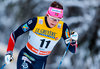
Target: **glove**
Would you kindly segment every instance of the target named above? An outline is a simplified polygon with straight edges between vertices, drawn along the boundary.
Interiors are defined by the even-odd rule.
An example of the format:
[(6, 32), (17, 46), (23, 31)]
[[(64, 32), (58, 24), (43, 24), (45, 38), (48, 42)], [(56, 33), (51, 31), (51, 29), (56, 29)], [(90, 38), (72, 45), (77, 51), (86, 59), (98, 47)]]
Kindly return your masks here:
[(10, 64), (13, 60), (12, 51), (8, 51), (6, 55), (5, 56), (5, 62), (6, 64)]
[(73, 32), (75, 31), (71, 32), (71, 34), (70, 38), (68, 38), (65, 40), (66, 44), (70, 43), (75, 44), (76, 43), (78, 39), (78, 35), (77, 32)]
[(71, 40), (71, 44), (72, 46), (76, 46), (77, 48), (77, 43), (78, 37), (78, 33), (73, 31), (72, 33), (71, 31), (71, 38), (70, 36)]
[(71, 39), (77, 41), (78, 39), (78, 33), (73, 31), (72, 33), (71, 31), (71, 36), (70, 37)]

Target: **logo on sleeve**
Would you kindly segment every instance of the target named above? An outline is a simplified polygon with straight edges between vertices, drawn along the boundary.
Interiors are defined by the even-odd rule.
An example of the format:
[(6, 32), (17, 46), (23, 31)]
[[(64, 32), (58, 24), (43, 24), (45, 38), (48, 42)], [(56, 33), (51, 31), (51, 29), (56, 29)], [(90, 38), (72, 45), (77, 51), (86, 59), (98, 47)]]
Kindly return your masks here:
[(32, 20), (30, 20), (29, 19), (28, 24), (31, 24), (32, 22)]
[(27, 24), (24, 24), (22, 27), (22, 28), (25, 33), (28, 29), (29, 31), (29, 28)]

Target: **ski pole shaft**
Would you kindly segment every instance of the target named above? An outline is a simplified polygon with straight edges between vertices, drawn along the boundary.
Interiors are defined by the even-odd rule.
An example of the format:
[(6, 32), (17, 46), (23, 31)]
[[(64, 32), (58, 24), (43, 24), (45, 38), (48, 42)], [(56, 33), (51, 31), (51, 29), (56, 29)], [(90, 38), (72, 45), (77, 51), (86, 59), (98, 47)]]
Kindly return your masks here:
[(0, 69), (4, 69), (5, 66), (6, 66), (6, 62), (5, 64), (4, 63)]
[(58, 69), (59, 69), (65, 56), (70, 45), (70, 43), (68, 43), (68, 45), (64, 54), (59, 64)]

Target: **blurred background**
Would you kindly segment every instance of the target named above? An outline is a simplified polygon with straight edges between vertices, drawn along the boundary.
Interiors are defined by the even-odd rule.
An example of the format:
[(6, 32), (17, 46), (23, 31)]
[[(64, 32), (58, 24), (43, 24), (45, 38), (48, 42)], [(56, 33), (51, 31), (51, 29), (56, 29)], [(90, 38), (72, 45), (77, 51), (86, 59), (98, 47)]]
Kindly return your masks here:
[[(17, 29), (20, 25), (24, 23), (29, 19), (34, 17), (35, 16), (44, 16), (46, 13), (50, 5), (53, 1), (57, 1), (63, 5), (64, 9), (64, 17), (63, 21), (68, 25), (71, 31), (75, 31), (78, 32), (79, 35), (78, 46), (76, 53), (74, 54), (69, 51), (67, 53), (62, 64), (60, 69), (100, 69), (100, 0), (0, 0), (0, 62), (0, 68), (4, 63), (4, 56), (6, 52), (8, 42), (10, 35), (10, 33)], [(48, 58), (47, 65), (46, 64), (46, 69), (57, 69), (57, 68), (62, 57), (65, 51), (66, 47), (64, 42), (62, 38), (55, 47), (51, 54)], [(14, 52), (14, 57), (15, 61), (8, 65), (6, 65), (5, 69), (16, 69), (16, 64), (17, 56), (19, 52), (25, 45), (27, 41), (28, 37), (28, 32), (18, 37), (18, 38), (15, 45)]]

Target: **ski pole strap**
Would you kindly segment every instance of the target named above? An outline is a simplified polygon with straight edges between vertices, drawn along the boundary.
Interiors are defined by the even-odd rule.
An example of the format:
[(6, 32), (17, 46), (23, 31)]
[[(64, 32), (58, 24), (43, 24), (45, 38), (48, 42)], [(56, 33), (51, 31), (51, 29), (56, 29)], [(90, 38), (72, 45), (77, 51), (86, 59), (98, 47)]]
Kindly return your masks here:
[(70, 45), (70, 43), (68, 43), (68, 45), (64, 54), (62, 58), (58, 67), (58, 69), (59, 69), (65, 56), (66, 56), (67, 51)]
[(4, 69), (4, 68), (6, 65), (6, 63), (3, 65), (2, 66), (0, 69)]

